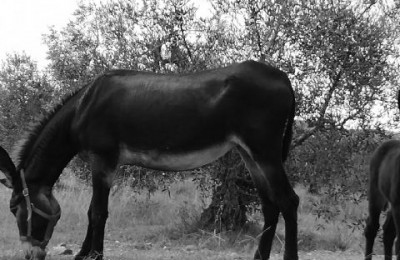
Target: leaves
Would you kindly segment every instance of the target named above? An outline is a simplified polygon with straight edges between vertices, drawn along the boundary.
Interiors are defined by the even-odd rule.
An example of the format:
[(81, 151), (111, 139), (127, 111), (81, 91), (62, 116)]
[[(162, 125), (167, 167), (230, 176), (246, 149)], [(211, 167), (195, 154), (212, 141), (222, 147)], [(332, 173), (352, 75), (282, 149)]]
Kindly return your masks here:
[(332, 122), (338, 127), (349, 126), (350, 120), (355, 125), (372, 127), (370, 123), (370, 115), (376, 101), (385, 101), (389, 98), (384, 91), (387, 87), (386, 83), (392, 72), (388, 60), (394, 51), (387, 41), (393, 28), (375, 22), (369, 18), (359, 15), (360, 11), (352, 8), (347, 1), (334, 1), (330, 3), (322, 1), (315, 5), (310, 5), (311, 1), (301, 1), (302, 9), (296, 14), (297, 18), (291, 22), (292, 29), (287, 31), (293, 45), (301, 52), (294, 57), (305, 67), (296, 72), (296, 82), (305, 87), (297, 89), (300, 97), (300, 112), (303, 118), (319, 128), (324, 126), (326, 121)]
[(1, 64), (0, 71), (0, 89), (1, 93), (0, 100), (0, 108), (1, 114), (0, 122), (2, 130), (1, 135), (3, 140), (7, 140), (5, 146), (9, 148), (21, 135), (25, 129), (21, 126), (27, 126), (27, 123), (33, 121), (51, 107), (52, 96), (54, 89), (50, 87), (47, 77), (39, 74), (36, 64), (30, 57), (24, 54), (16, 54), (8, 55), (6, 60)]

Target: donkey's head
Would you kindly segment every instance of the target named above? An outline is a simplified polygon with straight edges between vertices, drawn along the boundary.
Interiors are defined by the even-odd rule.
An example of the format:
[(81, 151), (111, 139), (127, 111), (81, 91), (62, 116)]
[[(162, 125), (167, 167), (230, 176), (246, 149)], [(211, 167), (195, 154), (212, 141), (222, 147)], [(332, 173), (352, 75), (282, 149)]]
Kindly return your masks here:
[(38, 183), (26, 185), (24, 169), (17, 169), (6, 151), (0, 146), (0, 170), (7, 177), (0, 180), (5, 186), (13, 190), (10, 202), (10, 209), (12, 213), (16, 218), (19, 233), (26, 259), (43, 260), (46, 255), (45, 249), (52, 235), (54, 227), (60, 217), (60, 207), (57, 201), (52, 194), (51, 187), (47, 187)]

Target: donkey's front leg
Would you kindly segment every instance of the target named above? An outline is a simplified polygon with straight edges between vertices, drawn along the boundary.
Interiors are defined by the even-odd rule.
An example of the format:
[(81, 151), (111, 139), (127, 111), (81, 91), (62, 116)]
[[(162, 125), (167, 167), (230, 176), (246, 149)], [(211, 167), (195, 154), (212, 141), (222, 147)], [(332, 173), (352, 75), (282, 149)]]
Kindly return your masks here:
[(75, 256), (75, 260), (83, 260), (88, 256), (91, 249), (92, 239), (92, 235), (93, 231), (92, 227), (91, 214), (92, 202), (91, 205), (89, 207), (88, 214), (87, 212), (88, 218), (88, 224), (87, 233), (84, 241), (81, 248), (80, 252)]
[[(84, 242), (80, 253), (78, 254), (76, 259), (86, 259), (101, 260), (103, 259), (104, 237), (104, 232), (106, 221), (108, 217), (108, 202), (110, 190), (114, 176), (114, 172), (109, 165), (105, 164), (106, 160), (93, 156), (91, 165), (92, 167), (92, 173), (93, 193), (90, 208), (88, 213), (89, 221), (88, 233)], [(89, 242), (90, 244), (90, 251), (87, 253)]]

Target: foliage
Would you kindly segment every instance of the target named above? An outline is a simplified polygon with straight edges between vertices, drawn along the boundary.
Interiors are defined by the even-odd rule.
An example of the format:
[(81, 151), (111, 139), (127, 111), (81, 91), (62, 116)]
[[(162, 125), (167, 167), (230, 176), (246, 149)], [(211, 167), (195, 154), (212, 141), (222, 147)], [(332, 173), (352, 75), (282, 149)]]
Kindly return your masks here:
[(12, 145), (20, 138), (24, 130), (21, 126), (26, 126), (26, 122), (32, 122), (51, 108), (52, 102), (53, 89), (51, 88), (46, 75), (40, 75), (35, 62), (30, 57), (25, 54), (15, 54), (7, 56), (6, 60), (1, 64), (0, 71), (0, 126), (2, 143), (6, 148), (10, 149)]
[(293, 182), (302, 184), (313, 194), (318, 194), (322, 199), (313, 202), (313, 213), (318, 218), (328, 221), (335, 219), (341, 218), (343, 223), (348, 226), (351, 231), (363, 229), (364, 225), (364, 216), (353, 217), (339, 216), (345, 214), (350, 210), (343, 210), (343, 206), (350, 203), (356, 205), (360, 204), (366, 200), (369, 175), (369, 160), (372, 153), (382, 142), (390, 138), (390, 136), (384, 132), (379, 130), (364, 130), (360, 131), (352, 130), (340, 130), (332, 129), (327, 131), (318, 131), (300, 146), (296, 147), (292, 153), (292, 160), (287, 164), (288, 171)]
[(300, 117), (308, 123), (310, 130), (295, 141), (295, 145), (299, 145), (317, 130), (324, 127), (331, 128), (355, 127), (370, 128), (379, 126), (378, 120), (373, 120), (372, 116), (377, 103), (389, 110), (396, 95), (394, 89), (390, 92), (388, 88), (395, 85), (390, 84), (396, 77), (390, 62), (394, 54), (399, 55), (393, 44), (394, 37), (400, 36), (393, 30), (399, 26), (388, 25), (389, 15), (383, 16), (377, 20), (367, 12), (371, 6), (361, 4), (357, 6), (351, 5), (351, 1), (306, 1), (300, 1), (294, 10), (294, 16), (286, 26), (289, 40), (299, 52), (292, 52), (291, 56), (295, 62), (294, 85), (297, 86), (296, 91)]
[(140, 70), (149, 70), (157, 72), (184, 72), (204, 69), (211, 66), (209, 53), (206, 49), (209, 44), (206, 40), (208, 30), (202, 19), (196, 19), (196, 8), (187, 0), (143, 1), (119, 1), (97, 3), (93, 2), (82, 2), (74, 14), (74, 19), (63, 30), (58, 31), (53, 28), (45, 37), (49, 50), (50, 67), (55, 77), (67, 86), (73, 84), (75, 88), (102, 72), (114, 68), (126, 68)]
[(364, 130), (360, 131), (354, 130), (343, 130), (329, 129), (331, 130), (319, 131), (308, 139), (303, 145), (298, 147), (292, 152), (291, 159), (287, 166), (291, 178), (294, 182), (301, 183), (309, 187), (311, 191), (318, 193), (323, 188), (327, 188), (333, 192), (341, 187), (345, 187), (345, 190), (340, 190), (339, 194), (331, 194), (333, 199), (338, 195), (344, 195), (343, 192), (352, 193), (360, 191), (365, 192), (368, 176), (368, 167), (369, 157), (378, 145), (390, 137), (383, 132), (378, 130)]

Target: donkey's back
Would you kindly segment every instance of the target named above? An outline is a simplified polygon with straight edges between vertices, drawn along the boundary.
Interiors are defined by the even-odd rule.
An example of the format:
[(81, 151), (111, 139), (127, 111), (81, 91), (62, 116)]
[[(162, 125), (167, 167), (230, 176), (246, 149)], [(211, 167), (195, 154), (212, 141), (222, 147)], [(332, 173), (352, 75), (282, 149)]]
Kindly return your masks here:
[[(123, 70), (111, 71), (97, 78), (85, 91), (78, 106), (73, 128), (82, 149), (100, 154), (115, 154), (119, 164), (131, 163), (157, 169), (184, 170), (199, 167), (221, 156), (234, 146), (255, 137), (255, 132), (259, 132), (273, 140), (282, 143), (283, 132), (294, 101), (293, 92), (286, 74), (279, 70), (270, 66), (252, 61), (248, 61), (223, 68), (185, 75), (171, 75)], [(280, 153), (281, 148), (275, 152)]]

